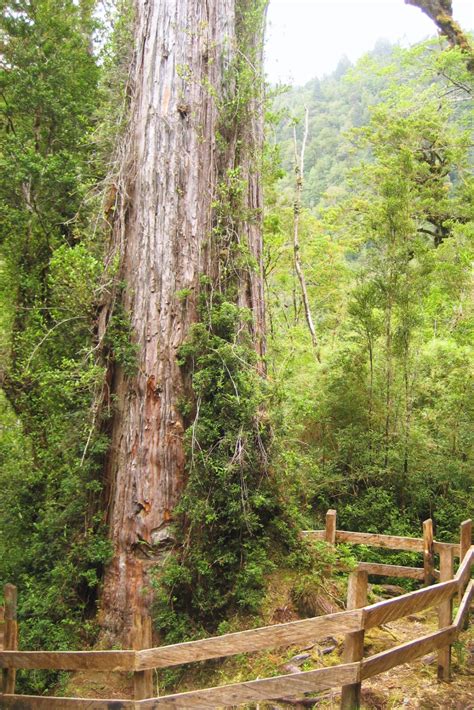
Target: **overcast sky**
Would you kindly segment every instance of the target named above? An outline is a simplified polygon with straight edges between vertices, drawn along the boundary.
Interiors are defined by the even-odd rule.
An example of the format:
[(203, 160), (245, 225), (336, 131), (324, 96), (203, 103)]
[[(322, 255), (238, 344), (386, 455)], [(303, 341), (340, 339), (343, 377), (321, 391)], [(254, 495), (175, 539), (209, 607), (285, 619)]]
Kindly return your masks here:
[[(378, 38), (384, 38), (393, 42), (400, 41), (404, 47), (436, 34), (435, 24), (417, 8), (405, 4), (403, 0), (270, 0), (268, 15), (266, 49), (266, 71), (269, 81), (276, 82), (303, 84), (315, 76), (321, 77), (333, 71), (341, 57), (345, 54), (353, 62), (373, 47)], [(474, 29), (474, 0), (453, 0), (453, 15), (464, 29)]]

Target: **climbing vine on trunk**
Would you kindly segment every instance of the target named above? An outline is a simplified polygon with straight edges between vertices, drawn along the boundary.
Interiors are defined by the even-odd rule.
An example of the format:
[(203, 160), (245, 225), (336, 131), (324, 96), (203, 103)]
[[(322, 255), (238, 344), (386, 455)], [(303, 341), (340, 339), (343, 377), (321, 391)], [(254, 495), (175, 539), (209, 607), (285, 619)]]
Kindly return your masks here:
[[(261, 585), (265, 563), (266, 526), (277, 503), (267, 469), (266, 448), (268, 433), (264, 420), (260, 378), (264, 374), (265, 324), (262, 287), (261, 240), (262, 203), (261, 178), (263, 126), (262, 42), (266, 3), (243, 0), (215, 0), (211, 3), (166, 1), (135, 5), (134, 53), (130, 75), (130, 118), (122, 143), (109, 263), (119, 263), (111, 296), (99, 309), (99, 335), (108, 364), (105, 407), (111, 409), (110, 446), (107, 463), (108, 521), (115, 555), (105, 574), (101, 618), (106, 634), (127, 644), (135, 613), (147, 613), (153, 598), (150, 570), (161, 569), (177, 539), (180, 571), (189, 577), (188, 589), (173, 587), (178, 607), (190, 593), (188, 603), (200, 618), (218, 616), (234, 600), (247, 598)], [(114, 344), (106, 335), (119, 322), (127, 322), (128, 338), (136, 355), (133, 369), (124, 360), (123, 338)], [(200, 595), (208, 596), (203, 611)], [(258, 572), (252, 568), (259, 558)]]

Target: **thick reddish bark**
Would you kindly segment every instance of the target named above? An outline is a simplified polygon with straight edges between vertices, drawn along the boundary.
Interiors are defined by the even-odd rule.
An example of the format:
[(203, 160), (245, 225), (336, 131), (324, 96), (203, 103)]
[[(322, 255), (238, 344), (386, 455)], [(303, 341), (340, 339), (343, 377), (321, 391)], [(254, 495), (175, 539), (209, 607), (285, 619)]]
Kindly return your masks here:
[[(131, 78), (130, 130), (124, 142), (117, 216), (114, 222), (110, 257), (120, 254), (120, 280), (126, 285), (118, 298), (130, 319), (133, 340), (138, 349), (137, 375), (128, 376), (116, 361), (109, 373), (110, 399), (114, 412), (111, 424), (111, 442), (107, 465), (108, 497), (108, 518), (114, 551), (113, 559), (106, 572), (101, 603), (102, 624), (109, 637), (128, 645), (133, 614), (147, 612), (151, 597), (147, 583), (147, 568), (161, 559), (171, 541), (169, 529), (174, 507), (184, 486), (185, 464), (182, 420), (178, 404), (185, 393), (185, 382), (177, 360), (178, 350), (197, 317), (196, 305), (201, 274), (215, 275), (214, 250), (209, 247), (217, 185), (229, 167), (239, 164), (248, 186), (245, 201), (253, 216), (241, 225), (239, 238), (246, 243), (258, 267), (240, 271), (239, 304), (250, 308), (254, 314), (253, 333), (257, 351), (263, 353), (264, 316), (261, 277), (261, 191), (258, 170), (250, 168), (250, 157), (257, 155), (262, 136), (260, 119), (253, 114), (244, 133), (246, 145), (237, 158), (236, 141), (228, 140), (224, 152), (217, 141), (222, 99), (229, 90), (227, 70), (238, 48), (236, 30), (237, 0), (136, 0), (135, 47)], [(104, 333), (114, 305), (108, 303), (100, 314), (100, 334)]]

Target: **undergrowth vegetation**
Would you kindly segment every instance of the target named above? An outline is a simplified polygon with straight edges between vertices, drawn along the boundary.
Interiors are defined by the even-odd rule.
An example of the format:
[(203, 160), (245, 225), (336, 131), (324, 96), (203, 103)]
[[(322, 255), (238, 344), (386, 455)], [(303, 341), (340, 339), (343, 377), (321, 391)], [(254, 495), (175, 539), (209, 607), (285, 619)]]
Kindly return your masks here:
[(186, 432), (188, 470), (186, 487), (176, 512), (179, 520), (177, 531), (179, 546), (157, 573), (156, 625), (167, 641), (174, 641), (212, 631), (232, 612), (258, 613), (266, 575), (276, 564), (270, 560), (270, 548), (280, 537), (294, 543), (294, 536), (285, 517), (284, 500), (275, 495), (276, 482), (268, 466), (270, 425), (262, 410), (265, 383), (255, 369), (256, 356), (245, 330), (245, 315), (236, 305), (213, 293), (211, 307), (208, 301), (212, 294), (202, 299), (201, 322), (192, 327), (190, 336), (179, 352), (182, 364), (190, 374), (193, 395), (192, 404), (184, 401), (182, 408), (189, 425)]
[[(91, 49), (97, 26), (91, 3), (41, 1), (36, 3), (6, 3), (0, 24), (2, 33), (1, 106), (2, 119), (0, 196), (1, 200), (1, 345), (0, 530), (0, 578), (18, 585), (22, 647), (63, 649), (87, 647), (97, 638), (96, 603), (98, 586), (111, 552), (102, 508), (102, 467), (109, 440), (100, 432), (94, 404), (103, 385), (104, 370), (95, 357), (95, 318), (100, 289), (103, 285), (103, 232), (98, 219), (101, 198), (98, 187), (107, 168), (97, 143), (98, 109), (101, 97), (99, 64)], [(58, 673), (35, 672), (19, 674), (20, 689), (41, 693), (58, 679)]]
[[(452, 57), (445, 72), (446, 59), (424, 45), (407, 52), (381, 46), (373, 57), (364, 58), (355, 68), (340, 68), (341, 74), (294, 90), (287, 104), (292, 112), (304, 101), (309, 108), (309, 136), (306, 161), (305, 188), (307, 206), (300, 216), (301, 255), (321, 351), (321, 366), (315, 361), (292, 263), (292, 218), (287, 175), (270, 193), (266, 221), (266, 260), (270, 334), (270, 373), (277, 386), (273, 408), (279, 465), (304, 481), (304, 504), (311, 526), (321, 527), (321, 511), (336, 507), (341, 528), (419, 536), (423, 519), (433, 517), (437, 539), (451, 540), (473, 502), (472, 454), (473, 383), (472, 374), (472, 179), (469, 173), (471, 131), (466, 107), (470, 105), (472, 81)], [(320, 121), (325, 121), (328, 109), (334, 117), (327, 127), (339, 150), (323, 154), (337, 172), (327, 168), (318, 206), (311, 208), (312, 175), (321, 155)], [(293, 118), (279, 128), (279, 139), (288, 168)], [(351, 106), (355, 91), (360, 97), (362, 88), (373, 94), (372, 106)], [(345, 119), (346, 134), (336, 136), (338, 124)], [(302, 108), (295, 116), (302, 120)]]

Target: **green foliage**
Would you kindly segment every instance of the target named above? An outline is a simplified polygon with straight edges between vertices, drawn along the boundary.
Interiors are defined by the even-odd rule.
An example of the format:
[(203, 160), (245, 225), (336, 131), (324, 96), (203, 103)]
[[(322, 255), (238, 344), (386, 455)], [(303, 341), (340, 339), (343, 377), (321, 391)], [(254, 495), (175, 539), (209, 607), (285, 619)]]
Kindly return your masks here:
[(104, 5), (100, 10), (103, 16), (102, 33), (102, 47), (100, 53), (101, 70), (99, 74), (98, 91), (98, 100), (96, 108), (97, 123), (93, 137), (98, 153), (97, 158), (100, 166), (109, 170), (109, 177), (119, 169), (117, 162), (117, 147), (128, 125), (130, 97), (128, 79), (134, 44), (133, 36), (134, 6), (130, 0), (118, 0), (109, 6)]
[(131, 377), (136, 373), (137, 367), (137, 352), (138, 348), (137, 344), (132, 341), (132, 331), (129, 316), (122, 306), (116, 303), (114, 311), (108, 324), (105, 339), (105, 345), (109, 348), (113, 355), (115, 362), (123, 368), (125, 375)]
[(235, 160), (237, 165), (242, 151), (248, 150), (248, 141), (244, 138), (248, 137), (249, 128), (256, 115), (255, 110), (256, 99), (261, 91), (261, 76), (259, 70), (265, 11), (267, 0), (239, 0), (236, 4), (236, 39), (238, 50), (233, 56), (227, 68), (224, 84), (226, 91), (219, 105), (220, 123), (219, 133), (221, 139), (226, 143), (229, 136), (233, 138), (237, 135)]
[(333, 586), (344, 579), (343, 588), (347, 579), (347, 574), (355, 568), (357, 561), (350, 549), (344, 545), (333, 546), (323, 542), (303, 542), (300, 548), (296, 550), (288, 556), (287, 562), (293, 565), (295, 569), (299, 570), (300, 574), (292, 590), (291, 596), (296, 608), (301, 616), (306, 617), (318, 616), (322, 613), (321, 604), (321, 598), (333, 595), (328, 585)]
[(230, 612), (240, 611), (255, 614), (259, 609), (265, 575), (272, 567), (269, 557), (269, 543), (276, 538), (281, 538), (284, 512), (277, 494), (277, 483), (267, 469), (268, 424), (262, 413), (264, 384), (256, 370), (256, 355), (241, 325), (248, 315), (223, 296), (213, 293), (202, 297), (201, 322), (193, 326), (189, 338), (179, 351), (182, 365), (190, 374), (194, 405), (185, 411), (189, 424), (186, 433), (188, 476), (186, 488), (176, 512), (179, 517), (177, 533), (180, 546), (158, 573), (155, 623), (168, 641), (192, 637), (206, 631), (213, 631)]
[[(379, 93), (385, 81), (375, 72), (367, 71), (354, 72), (350, 62), (342, 60), (333, 74), (322, 79), (314, 78), (303, 87), (293, 87), (281, 92), (274, 102), (275, 109), (281, 116), (275, 137), (281, 151), (282, 163), (286, 176), (279, 182), (279, 191), (290, 204), (293, 199), (293, 179), (294, 161), (293, 128), (296, 127), (298, 142), (302, 140), (304, 108), (308, 107), (308, 139), (305, 154), (305, 166), (302, 197), (304, 205), (310, 208), (316, 207), (323, 197), (330, 200), (344, 190), (344, 180), (348, 169), (356, 164), (353, 148), (345, 133), (352, 128), (364, 125), (368, 120), (369, 106), (379, 100)], [(372, 54), (378, 65), (385, 65), (393, 53), (393, 47), (380, 40)]]
[(64, 314), (72, 316), (75, 314), (86, 317), (92, 318), (95, 305), (94, 300), (95, 296), (94, 289), (90, 285), (98, 283), (102, 270), (102, 266), (100, 261), (85, 244), (79, 243), (71, 247), (64, 245), (55, 250), (49, 262), (48, 285), (50, 292), (51, 314), (58, 322)]
[[(420, 520), (433, 516), (438, 539), (453, 539), (463, 512), (473, 506), (472, 455), (472, 337), (473, 315), (470, 296), (472, 249), (472, 182), (467, 171), (471, 137), (466, 130), (464, 100), (468, 91), (458, 86), (452, 103), (452, 77), (432, 79), (432, 70), (444, 61), (424, 45), (411, 52), (391, 51), (392, 57), (365, 58), (347, 79), (334, 81), (333, 93), (343, 99), (352, 84), (366, 98), (378, 86), (374, 106), (364, 108), (366, 122), (336, 141), (351, 148), (350, 160), (343, 161), (345, 172), (313, 211), (302, 210), (301, 255), (313, 312), (322, 345), (322, 366), (313, 363), (297, 282), (292, 271), (292, 220), (285, 193), (272, 201), (266, 219), (266, 277), (270, 319), (270, 359), (276, 384), (273, 407), (277, 435), (276, 462), (285, 469), (288, 480), (304, 481), (301, 503), (310, 525), (318, 525), (318, 511), (337, 506), (342, 528), (420, 535)], [(310, 85), (294, 92), (297, 101), (308, 100), (311, 114), (330, 125), (338, 119), (320, 95), (310, 100)], [(314, 200), (318, 194), (310, 180), (314, 158), (310, 141), (320, 139), (311, 129), (305, 164), (307, 189)], [(339, 148), (330, 146), (331, 155), (339, 155)], [(322, 82), (323, 97), (330, 84)], [(327, 149), (320, 146), (318, 161)]]
[[(91, 187), (99, 176), (90, 136), (94, 127), (99, 69), (90, 49), (95, 26), (89, 2), (39, 0), (34, 2), (5, 2), (0, 27), (2, 34), (1, 109), (3, 130), (0, 137), (1, 259), (2, 266), (0, 302), (6, 315), (2, 322), (5, 345), (1, 353), (2, 384), (0, 446), (1, 469), (0, 480), (0, 579), (18, 584), (22, 644), (28, 648), (76, 648), (90, 643), (96, 630), (93, 622), (98, 581), (110, 552), (99, 504), (102, 487), (100, 473), (106, 441), (95, 433), (95, 416), (90, 407), (102, 387), (103, 369), (96, 366), (92, 352), (96, 293), (102, 270), (100, 239), (88, 229)], [(41, 692), (56, 679), (55, 674), (33, 673), (21, 680), (21, 689)]]

